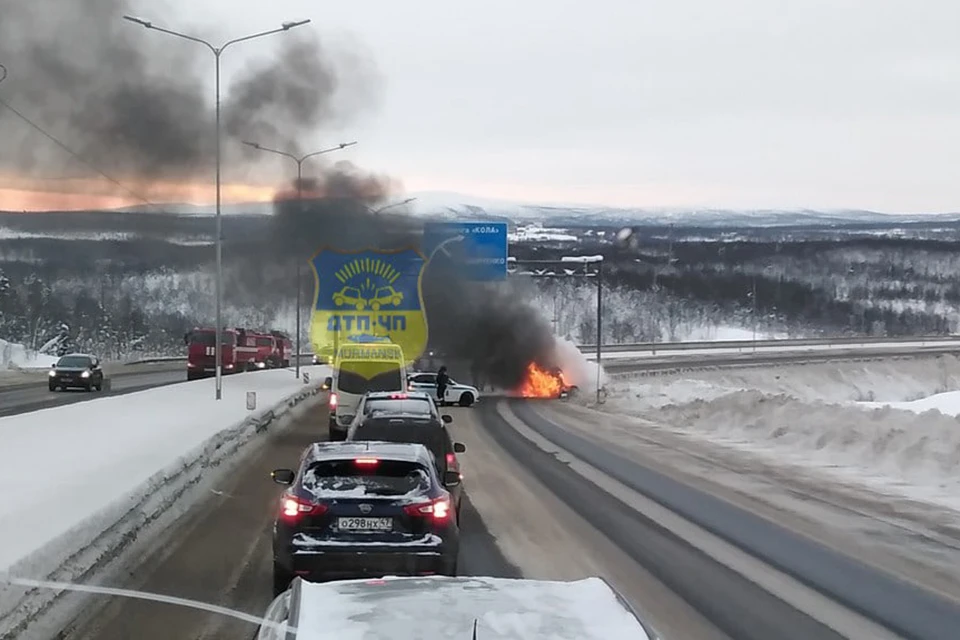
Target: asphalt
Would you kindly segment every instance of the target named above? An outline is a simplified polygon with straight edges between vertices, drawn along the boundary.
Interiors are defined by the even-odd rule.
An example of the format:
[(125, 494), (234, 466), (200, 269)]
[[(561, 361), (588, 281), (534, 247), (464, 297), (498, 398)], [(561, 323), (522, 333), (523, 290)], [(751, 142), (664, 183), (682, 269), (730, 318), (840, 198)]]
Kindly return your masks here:
[[(18, 383), (0, 387), (0, 418), (52, 407), (62, 406), (109, 396), (117, 396), (182, 382), (186, 382), (186, 369), (184, 363), (167, 364), (167, 363), (152, 365), (134, 365), (135, 371), (117, 371), (108, 373), (106, 378), (109, 382), (102, 391), (86, 391), (77, 389), (49, 392), (46, 378), (38, 377), (36, 382), (28, 383)], [(235, 374), (238, 375), (256, 375), (257, 372)], [(303, 364), (309, 363), (309, 359), (303, 358)]]
[[(191, 507), (160, 539), (152, 552), (128, 570), (126, 581), (115, 586), (183, 597), (262, 615), (272, 598), (271, 530), (280, 488), (270, 480), (269, 472), (275, 468), (295, 466), (303, 450), (323, 433), (326, 416), (316, 414), (298, 421), (282, 432), (272, 435), (243, 463), (243, 473), (236, 474), (205, 499)], [(99, 597), (86, 608), (85, 613), (61, 634), (57, 640), (108, 640), (235, 639), (251, 637), (256, 629), (248, 623), (197, 610), (139, 600)], [(462, 574), (519, 577), (518, 569), (505, 560), (467, 496), (462, 507), (463, 534), (459, 566)]]

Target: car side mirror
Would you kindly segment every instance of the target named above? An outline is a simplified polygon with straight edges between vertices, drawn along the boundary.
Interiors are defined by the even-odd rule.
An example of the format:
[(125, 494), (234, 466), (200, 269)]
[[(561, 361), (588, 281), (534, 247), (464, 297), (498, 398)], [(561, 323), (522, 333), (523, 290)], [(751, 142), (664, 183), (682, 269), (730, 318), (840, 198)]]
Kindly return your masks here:
[(444, 486), (458, 486), (461, 482), (460, 473), (456, 471), (446, 471), (444, 474)]
[(271, 477), (275, 483), (288, 486), (293, 484), (295, 477), (295, 473), (289, 469), (277, 469), (271, 472)]
[(450, 424), (453, 420), (452, 416), (445, 414), (441, 416), (442, 421), (446, 424)]
[(466, 452), (466, 447), (463, 443), (457, 442), (453, 444), (454, 452), (457, 453), (462, 453)]

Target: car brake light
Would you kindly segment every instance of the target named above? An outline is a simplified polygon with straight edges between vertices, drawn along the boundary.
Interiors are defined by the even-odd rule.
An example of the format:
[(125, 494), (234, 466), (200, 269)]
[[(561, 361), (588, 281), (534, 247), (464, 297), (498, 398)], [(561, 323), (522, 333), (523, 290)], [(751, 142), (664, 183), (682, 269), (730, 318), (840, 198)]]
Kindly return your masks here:
[(337, 394), (335, 393), (331, 393), (329, 397), (329, 407), (334, 410), (337, 406), (338, 402)]
[(304, 515), (320, 515), (328, 509), (326, 505), (309, 502), (299, 499), (293, 496), (285, 496), (281, 502), (281, 515), (287, 520), (295, 520)]
[(446, 463), (448, 467), (456, 469), (457, 465), (457, 458), (455, 454), (451, 452), (446, 454)]
[(379, 459), (373, 458), (358, 458), (354, 460), (356, 465), (361, 466), (374, 466), (379, 463)]
[(413, 504), (404, 506), (404, 511), (409, 515), (421, 517), (431, 516), (435, 520), (441, 521), (448, 518), (450, 509), (450, 502), (446, 497), (426, 503)]
[(405, 399), (408, 397), (407, 394), (403, 393), (396, 393), (390, 395), (390, 399)]

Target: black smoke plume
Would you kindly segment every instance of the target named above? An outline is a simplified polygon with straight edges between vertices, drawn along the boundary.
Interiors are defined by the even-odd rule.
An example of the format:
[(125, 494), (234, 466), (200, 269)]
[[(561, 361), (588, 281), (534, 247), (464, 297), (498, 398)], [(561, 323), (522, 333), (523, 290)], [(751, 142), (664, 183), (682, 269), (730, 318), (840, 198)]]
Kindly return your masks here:
[[(438, 260), (428, 264), (422, 281), (429, 328), (430, 348), (443, 354), (446, 364), (454, 364), (454, 375), (479, 377), (486, 383), (509, 389), (516, 388), (524, 380), (528, 366), (532, 361), (544, 367), (556, 367), (554, 338), (550, 326), (531, 305), (518, 295), (509, 282), (495, 285), (467, 282), (456, 271)], [(284, 191), (276, 204), (274, 222), (279, 238), (297, 242), (298, 259), (305, 260), (322, 246), (357, 251), (370, 248), (386, 250), (422, 245), (423, 220), (395, 211), (376, 213), (376, 205), (382, 206), (389, 191), (387, 178), (343, 173), (333, 180), (326, 182), (338, 186), (333, 190), (311, 180), (312, 193), (322, 195), (299, 205), (294, 191)], [(381, 191), (370, 189), (373, 184), (380, 185)]]
[[(0, 85), (0, 96), (91, 162), (119, 179), (143, 182), (211, 175), (215, 149), (213, 80), (214, 56), (205, 47), (127, 22), (121, 16), (133, 12), (124, 0), (84, 0), (80, 2), (56, 0), (10, 1), (0, 9), (0, 60), (9, 70), (9, 78)], [(318, 129), (340, 125), (372, 104), (378, 77), (362, 56), (342, 54), (322, 45), (312, 24), (228, 48), (223, 55), (224, 76), (236, 79), (222, 88), (225, 170), (237, 177), (238, 162), (247, 167), (275, 158), (241, 147), (238, 141), (251, 139), (270, 147), (297, 152), (300, 140), (311, 139)], [(0, 107), (1, 172), (50, 177), (75, 166), (74, 175), (93, 177), (62, 151), (34, 132), (6, 110)], [(139, 16), (167, 28), (204, 38), (216, 45), (243, 34), (212, 32), (191, 24), (187, 15), (167, 9), (159, 1), (140, 6), (148, 13)], [(348, 61), (349, 82), (344, 81), (343, 61)], [(252, 60), (246, 68), (237, 69), (238, 60)]]

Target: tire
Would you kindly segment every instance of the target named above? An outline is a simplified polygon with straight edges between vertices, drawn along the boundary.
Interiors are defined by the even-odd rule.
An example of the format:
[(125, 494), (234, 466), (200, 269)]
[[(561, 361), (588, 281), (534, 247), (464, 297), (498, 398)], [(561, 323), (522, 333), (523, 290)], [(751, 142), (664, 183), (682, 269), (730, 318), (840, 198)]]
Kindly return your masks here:
[(52, 392), (56, 392), (58, 388), (57, 385), (53, 384), (48, 384), (49, 391)]
[(460, 397), (458, 403), (462, 407), (468, 407), (473, 404), (475, 399), (472, 393), (468, 392), (464, 392)]
[(445, 562), (441, 570), (441, 575), (451, 577), (456, 577), (458, 570), (458, 563), (456, 558), (449, 562)]
[(275, 562), (273, 564), (273, 596), (276, 597), (285, 592), (290, 586), (294, 578), (293, 573), (288, 571), (284, 568)]
[(102, 392), (103, 388), (103, 382), (102, 380), (96, 384), (95, 387), (96, 391), (98, 392)]
[(93, 384), (88, 382), (83, 388), (88, 393), (93, 391)]

